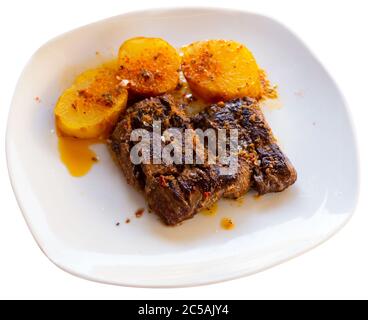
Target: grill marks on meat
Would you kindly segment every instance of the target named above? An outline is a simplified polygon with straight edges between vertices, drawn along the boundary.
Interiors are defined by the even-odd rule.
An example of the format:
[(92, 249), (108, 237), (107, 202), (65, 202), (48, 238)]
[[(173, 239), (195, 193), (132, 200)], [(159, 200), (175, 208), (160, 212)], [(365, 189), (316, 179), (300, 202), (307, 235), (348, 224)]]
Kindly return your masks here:
[[(247, 171), (251, 172), (252, 181), (252, 185), (261, 195), (273, 192), (280, 192), (284, 190), (295, 182), (297, 178), (297, 174), (295, 169), (289, 160), (283, 153), (277, 144), (271, 129), (267, 123), (262, 112), (255, 100), (248, 98), (244, 98), (210, 106), (203, 112), (193, 118), (193, 125), (198, 128), (206, 129), (210, 128), (217, 129), (238, 129), (240, 150), (239, 157), (239, 164), (240, 172)], [(231, 191), (224, 194), (228, 197), (237, 197), (243, 190), (237, 193)], [(244, 175), (238, 174), (239, 184)]]
[(211, 207), (222, 195), (222, 189), (218, 182), (218, 175), (216, 170), (196, 168), (187, 168), (177, 176), (167, 176), (163, 175), (159, 177), (154, 177), (148, 178), (148, 182), (146, 185), (145, 191), (149, 207), (155, 212), (169, 225), (175, 225), (194, 216), (201, 209)]
[[(260, 194), (272, 192), (280, 192), (295, 182), (297, 177), (296, 172), (290, 162), (278, 147), (271, 130), (264, 118), (263, 114), (254, 100), (246, 98), (210, 106), (203, 112), (189, 119), (170, 95), (147, 99), (129, 107), (121, 121), (117, 125), (111, 137), (110, 145), (113, 155), (120, 166), (129, 184), (144, 193), (150, 209), (160, 216), (167, 225), (175, 225), (194, 216), (198, 211), (211, 206), (222, 197), (237, 198), (245, 194), (252, 186)], [(196, 164), (192, 165), (182, 164), (148, 164), (134, 165), (130, 159), (130, 152), (135, 143), (130, 141), (131, 132), (135, 129), (145, 129), (151, 133), (151, 146), (152, 146), (153, 120), (162, 121), (162, 132), (170, 128), (186, 129), (199, 128), (204, 131), (209, 128), (216, 129), (238, 129), (240, 149), (239, 148), (238, 169), (236, 175), (224, 176), (219, 175), (221, 165)], [(193, 149), (200, 139), (194, 134)], [(205, 158), (209, 151), (205, 146)], [(161, 141), (162, 147), (166, 146), (165, 141)]]
[[(152, 164), (133, 165), (130, 159), (130, 152), (134, 144), (130, 140), (130, 135), (134, 129), (145, 129), (151, 133), (151, 146), (152, 144), (153, 120), (162, 120), (162, 132), (169, 128), (188, 129), (192, 128), (189, 120), (183, 111), (176, 104), (171, 96), (166, 95), (161, 97), (146, 99), (128, 108), (124, 116), (115, 129), (111, 137), (111, 149), (129, 184), (144, 192), (150, 209), (160, 216), (167, 225), (175, 225), (194, 216), (200, 210), (209, 207), (218, 200), (224, 192), (224, 184), (231, 182), (220, 179), (218, 166), (198, 165)], [(193, 147), (198, 141), (194, 135)], [(162, 148), (166, 143), (162, 141)]]

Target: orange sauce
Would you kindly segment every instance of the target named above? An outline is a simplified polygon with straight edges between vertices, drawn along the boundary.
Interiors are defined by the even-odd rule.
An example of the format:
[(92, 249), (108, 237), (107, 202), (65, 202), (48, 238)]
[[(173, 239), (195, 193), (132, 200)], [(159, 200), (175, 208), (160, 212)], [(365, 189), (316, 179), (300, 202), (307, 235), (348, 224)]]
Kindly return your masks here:
[(255, 195), (254, 196), (255, 201), (256, 200), (260, 200), (262, 196), (262, 195), (257, 194)]
[(245, 197), (244, 196), (237, 199), (233, 200), (237, 206), (242, 206), (245, 202)]
[(218, 211), (218, 203), (215, 203), (213, 206), (207, 209), (204, 209), (202, 212), (203, 215), (208, 216), (216, 216)]
[(221, 227), (225, 230), (231, 230), (235, 228), (235, 225), (233, 221), (231, 220), (233, 219), (227, 218), (223, 218), (221, 221)]
[(74, 177), (81, 177), (87, 174), (90, 170), (94, 164), (98, 163), (98, 158), (96, 154), (90, 147), (95, 144), (103, 143), (103, 140), (95, 139), (78, 139), (71, 137), (65, 137), (58, 135), (58, 147), (61, 160), (68, 170), (70, 174)]

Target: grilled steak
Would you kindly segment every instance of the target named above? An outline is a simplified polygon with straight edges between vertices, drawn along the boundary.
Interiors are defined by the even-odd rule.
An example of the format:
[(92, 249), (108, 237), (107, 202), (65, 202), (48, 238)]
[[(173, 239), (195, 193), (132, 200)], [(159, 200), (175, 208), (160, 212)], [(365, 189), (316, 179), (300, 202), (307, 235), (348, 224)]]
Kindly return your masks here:
[[(277, 145), (270, 128), (267, 124), (261, 111), (254, 100), (246, 98), (213, 105), (190, 119), (169, 94), (159, 97), (146, 99), (129, 107), (121, 121), (117, 125), (110, 139), (110, 147), (128, 182), (136, 188), (144, 193), (150, 209), (160, 216), (167, 225), (175, 225), (194, 216), (199, 211), (208, 208), (222, 197), (237, 198), (247, 193), (252, 185), (260, 194), (282, 191), (296, 181), (296, 171)], [(133, 164), (131, 160), (131, 152), (138, 142), (131, 142), (131, 135), (134, 129), (145, 129), (149, 134), (150, 147), (152, 148), (154, 137), (154, 121), (161, 121), (161, 127), (160, 134), (167, 129), (174, 128), (180, 129), (183, 135), (185, 129), (227, 129), (238, 129), (239, 144), (238, 153), (238, 171), (232, 175), (220, 175), (220, 169), (227, 167), (218, 161), (219, 154), (215, 154), (216, 164), (208, 165), (209, 148), (203, 144), (198, 135), (194, 132), (191, 145), (192, 151), (196, 157), (196, 146), (201, 145), (205, 150), (203, 162), (192, 164), (185, 164), (185, 142), (180, 155), (183, 164), (174, 164), (170, 163), (154, 164), (151, 151), (151, 158), (149, 163)], [(163, 149), (168, 143), (164, 136), (160, 136), (159, 141)]]
[[(199, 210), (210, 207), (214, 203), (222, 196), (225, 190), (224, 186), (231, 184), (236, 177), (219, 177), (219, 166), (202, 164), (196, 165), (178, 164), (144, 164), (134, 165), (130, 159), (130, 153), (135, 144), (129, 140), (134, 129), (146, 129), (150, 134), (151, 146), (153, 137), (153, 121), (162, 120), (161, 132), (169, 128), (190, 129), (191, 125), (185, 114), (176, 104), (172, 96), (166, 95), (160, 97), (147, 99), (135, 104), (127, 109), (126, 113), (115, 129), (111, 137), (111, 149), (129, 183), (144, 192), (150, 209), (160, 216), (167, 225), (175, 225), (194, 216)], [(193, 147), (198, 143), (198, 138), (194, 135)], [(166, 142), (163, 138), (160, 143), (165, 146)]]
[[(253, 188), (261, 195), (273, 192), (280, 192), (284, 190), (295, 182), (297, 178), (296, 171), (288, 159), (282, 152), (277, 144), (272, 132), (265, 119), (263, 114), (255, 100), (248, 98), (238, 99), (225, 103), (221, 103), (210, 106), (204, 111), (193, 117), (192, 122), (194, 127), (204, 129), (210, 128), (217, 129), (238, 129), (240, 150), (239, 159), (239, 164), (240, 171), (247, 171), (251, 172)], [(237, 197), (246, 191), (241, 189), (242, 181), (241, 182), (242, 175), (238, 175), (237, 187), (230, 188), (224, 195), (226, 197)]]

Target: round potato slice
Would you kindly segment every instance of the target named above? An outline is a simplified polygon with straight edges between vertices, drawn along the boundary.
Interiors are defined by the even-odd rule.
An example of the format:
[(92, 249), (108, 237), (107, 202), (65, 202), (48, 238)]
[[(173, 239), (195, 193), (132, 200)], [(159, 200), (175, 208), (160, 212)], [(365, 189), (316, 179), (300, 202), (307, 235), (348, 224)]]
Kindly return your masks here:
[(84, 139), (93, 138), (105, 138), (116, 123), (120, 114), (126, 106), (128, 93), (126, 89), (122, 87), (117, 77), (117, 69), (106, 67), (99, 68), (87, 71), (78, 76), (73, 86), (66, 90), (60, 98), (54, 110), (57, 126), (63, 135)]
[(182, 67), (184, 74), (192, 90), (203, 99), (210, 101), (214, 101), (229, 100), (246, 96), (255, 98), (259, 98), (262, 92), (258, 66), (251, 52), (243, 45), (234, 41), (216, 40), (210, 40), (193, 43), (181, 49), (184, 53)]
[(147, 96), (156, 96), (175, 89), (179, 81), (179, 71), (181, 60), (179, 55), (175, 48), (160, 38), (149, 38), (140, 37), (133, 38), (124, 42), (119, 51), (120, 77), (128, 82), (128, 88), (136, 94)]

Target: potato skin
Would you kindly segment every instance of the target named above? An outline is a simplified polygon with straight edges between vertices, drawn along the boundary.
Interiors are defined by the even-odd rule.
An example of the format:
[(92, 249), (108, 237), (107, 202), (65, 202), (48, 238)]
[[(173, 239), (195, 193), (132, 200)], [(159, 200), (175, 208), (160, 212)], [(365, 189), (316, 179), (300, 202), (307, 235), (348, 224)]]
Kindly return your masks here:
[(145, 96), (157, 96), (172, 90), (176, 87), (179, 81), (179, 72), (181, 59), (176, 49), (162, 39), (158, 38), (152, 38), (138, 37), (127, 40), (123, 43), (119, 51), (120, 78), (129, 81), (129, 89), (135, 94)]
[(73, 85), (65, 91), (59, 99), (54, 110), (57, 127), (62, 135), (75, 137), (81, 139), (106, 138), (117, 121), (119, 116), (126, 106), (128, 94), (126, 89), (120, 85), (120, 82), (117, 77), (117, 64), (114, 68), (105, 66), (87, 71), (78, 76)]
[(196, 42), (182, 48), (183, 54), (182, 70), (191, 88), (197, 95), (210, 102), (225, 101), (246, 96), (254, 98), (260, 98), (262, 91), (258, 66), (251, 52), (243, 45), (234, 41), (218, 40), (210, 40)]

